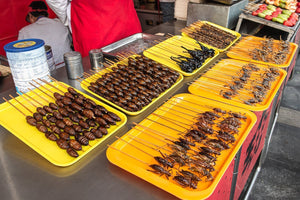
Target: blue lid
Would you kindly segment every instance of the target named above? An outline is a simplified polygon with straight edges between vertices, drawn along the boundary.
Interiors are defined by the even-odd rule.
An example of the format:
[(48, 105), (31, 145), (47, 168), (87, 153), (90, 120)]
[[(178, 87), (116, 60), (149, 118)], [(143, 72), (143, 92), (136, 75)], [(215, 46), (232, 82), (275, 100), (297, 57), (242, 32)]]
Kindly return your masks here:
[(21, 52), (33, 50), (38, 48), (44, 45), (44, 41), (40, 39), (22, 39), (24, 40), (20, 40), (14, 41), (9, 43), (4, 46), (4, 50), (7, 52)]

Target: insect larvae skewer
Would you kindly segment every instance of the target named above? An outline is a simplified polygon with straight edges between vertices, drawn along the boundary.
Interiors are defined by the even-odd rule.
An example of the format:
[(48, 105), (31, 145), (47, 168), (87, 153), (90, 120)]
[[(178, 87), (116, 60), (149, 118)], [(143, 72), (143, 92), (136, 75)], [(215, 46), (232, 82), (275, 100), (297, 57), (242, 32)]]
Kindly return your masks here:
[(33, 113), (33, 111), (32, 111), (27, 107), (15, 98), (11, 95), (9, 93), (9, 97), (10, 97), (20, 104), (21, 105), (27, 110), (31, 113)]
[[(40, 89), (40, 88), (29, 82), (30, 86), (31, 85), (46, 95), (55, 100), (56, 99), (52, 96), (48, 94), (44, 91)], [(51, 91), (51, 93), (52, 93), (52, 92)], [(40, 95), (39, 94), (39, 96), (40, 96)]]

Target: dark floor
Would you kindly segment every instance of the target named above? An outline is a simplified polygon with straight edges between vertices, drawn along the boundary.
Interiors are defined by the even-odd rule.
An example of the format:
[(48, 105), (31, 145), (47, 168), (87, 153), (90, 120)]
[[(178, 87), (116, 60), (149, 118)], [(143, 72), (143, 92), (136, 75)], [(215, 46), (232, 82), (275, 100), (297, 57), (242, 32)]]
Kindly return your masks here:
[(294, 74), (293, 79), (289, 81), (284, 91), (278, 118), (271, 140), (267, 156), (262, 166), (262, 168), (258, 176), (248, 199), (251, 200), (268, 200), (270, 199), (275, 200), (280, 199), (289, 200), (300, 199), (300, 150), (299, 146), (300, 142), (300, 55), (298, 58)]

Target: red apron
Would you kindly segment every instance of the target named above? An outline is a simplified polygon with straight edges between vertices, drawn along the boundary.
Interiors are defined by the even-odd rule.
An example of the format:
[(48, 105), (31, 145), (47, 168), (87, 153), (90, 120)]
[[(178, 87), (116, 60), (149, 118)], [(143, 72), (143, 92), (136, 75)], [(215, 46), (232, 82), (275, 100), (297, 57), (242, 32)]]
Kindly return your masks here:
[(90, 49), (100, 48), (107, 45), (124, 38), (137, 33), (141, 32), (141, 26), (134, 7), (132, 0), (88, 0), (90, 1), (82, 0), (72, 0), (71, 5), (71, 20), (72, 34), (74, 46), (75, 51), (79, 51), (83, 57), (87, 56)]

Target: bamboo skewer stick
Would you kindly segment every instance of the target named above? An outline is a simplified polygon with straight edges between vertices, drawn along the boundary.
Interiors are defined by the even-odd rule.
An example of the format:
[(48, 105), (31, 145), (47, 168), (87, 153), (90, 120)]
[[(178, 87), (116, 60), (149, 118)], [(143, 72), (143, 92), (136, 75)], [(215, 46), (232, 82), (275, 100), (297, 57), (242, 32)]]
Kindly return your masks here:
[(22, 106), (31, 113), (33, 113), (33, 111), (32, 111), (19, 101), (11, 95), (9, 93), (9, 97), (10, 97), (20, 104)]
[[(168, 107), (164, 105), (162, 106), (164, 106), (168, 109), (170, 109), (168, 110), (161, 109), (165, 107), (161, 107), (158, 109), (166, 112), (168, 112), (170, 110), (177, 112), (182, 114), (185, 115), (195, 118), (195, 116), (193, 115), (188, 114), (184, 112), (182, 112), (176, 109)], [(172, 113), (170, 112), (170, 114), (174, 114)]]
[(39, 107), (34, 104), (29, 100), (22, 95), (17, 92), (15, 93), (24, 99), (28, 102), (35, 107)]
[(3, 98), (4, 100), (17, 110), (26, 117), (28, 116), (24, 113), (14, 105), (10, 102), (4, 97)]
[[(151, 121), (160, 125), (168, 128), (173, 130), (178, 131), (177, 129), (170, 127), (166, 125), (153, 120), (152, 119), (146, 118), (147, 120)], [(189, 130), (186, 128), (176, 124), (178, 126), (185, 129), (185, 130)]]
[(122, 153), (129, 157), (130, 157), (144, 164), (149, 165), (151, 164), (148, 164), (148, 163), (137, 158), (131, 155), (120, 150), (116, 148), (111, 146), (112, 145), (106, 145), (110, 148), (113, 149)]
[[(177, 139), (175, 137), (168, 135), (156, 130), (150, 128), (136, 123), (134, 121), (133, 123), (134, 125), (140, 127), (149, 131), (157, 135), (159, 135), (163, 137), (169, 137), (173, 139)], [(175, 131), (180, 132), (178, 130)]]
[[(55, 100), (55, 98), (48, 94), (44, 91), (42, 90), (38, 87), (37, 87), (31, 83), (28, 83), (31, 85), (42, 92), (43, 93), (52, 98)], [(39, 85), (44, 88), (46, 88), (40, 84)], [(47, 89), (49, 91), (52, 93), (53, 92)]]
[(128, 142), (117, 136), (114, 136), (119, 140), (120, 140), (133, 147), (146, 154), (152, 157), (154, 156), (152, 155), (147, 152), (143, 150)]
[(24, 93), (21, 95), (24, 95), (29, 98), (33, 101), (40, 105), (41, 106), (43, 106), (43, 104), (42, 104), (38, 101), (27, 94), (21, 91), (21, 93)]
[[(244, 91), (240, 90), (236, 91), (232, 89), (231, 89), (229, 85), (228, 86), (224, 85), (216, 84), (209, 82), (205, 82), (198, 80), (191, 84), (195, 84), (202, 87), (209, 88), (211, 88), (208, 85), (215, 87), (217, 87), (221, 89), (228, 89), (230, 91), (236, 92), (237, 93), (236, 96), (237, 95), (248, 98), (248, 97), (252, 97), (254, 96)], [(235, 94), (233, 95), (234, 97), (235, 95)], [(221, 91), (223, 90), (219, 90)]]
[[(38, 94), (33, 90), (30, 90), (28, 87), (27, 89), (42, 99), (47, 102), (50, 102), (42, 96)], [(55, 100), (55, 98), (51, 96), (50, 96), (43, 91), (36, 87), (36, 88), (50, 97)], [(29, 84), (31, 84), (30, 82)], [(34, 85), (34, 87), (35, 87), (35, 86)]]
[[(146, 146), (154, 150), (159, 151), (159, 149), (163, 149), (164, 150), (169, 152), (172, 153), (172, 151), (170, 151), (170, 150), (157, 145), (152, 143), (148, 141), (137, 137), (133, 137), (130, 135), (129, 134), (129, 138), (131, 138), (131, 139), (136, 141), (137, 142)], [(147, 143), (154, 146), (158, 148), (158, 149), (155, 149), (155, 148), (148, 145), (145, 145), (145, 143)]]
[(132, 128), (137, 130), (143, 133), (144, 134), (145, 134), (154, 138), (157, 140), (162, 141), (160, 142), (166, 143), (166, 141), (160, 138), (159, 138), (156, 136), (154, 136), (158, 134), (156, 134), (154, 135), (147, 132), (149, 132), (154, 133), (150, 131), (153, 131), (148, 129), (141, 130), (138, 128), (136, 127), (141, 127), (136, 125), (137, 126), (133, 127)]
[(57, 87), (51, 84), (45, 80), (39, 78), (37, 79), (52, 87), (53, 88), (54, 88), (64, 94), (65, 92), (61, 90)]
[(40, 86), (41, 87), (47, 90), (48, 92), (53, 93), (53, 91), (51, 91), (51, 90), (47, 88), (43, 85), (34, 80), (31, 80)]
[(155, 113), (152, 113), (152, 115), (157, 116), (160, 118), (172, 123), (173, 123), (178, 126), (181, 126), (176, 123), (179, 123), (190, 126), (190, 124), (184, 123), (180, 121), (173, 119), (172, 119), (168, 117), (163, 116)]

